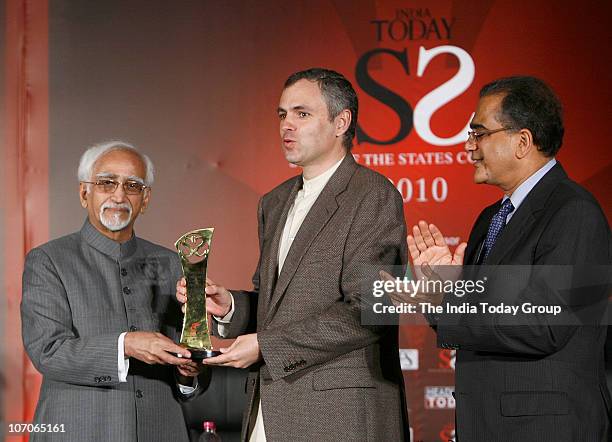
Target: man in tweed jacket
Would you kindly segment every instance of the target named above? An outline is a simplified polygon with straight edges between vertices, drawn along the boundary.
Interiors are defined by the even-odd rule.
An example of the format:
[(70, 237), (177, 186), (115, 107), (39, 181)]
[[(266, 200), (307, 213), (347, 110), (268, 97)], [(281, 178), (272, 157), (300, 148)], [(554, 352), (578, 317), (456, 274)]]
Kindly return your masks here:
[[(370, 291), (380, 269), (405, 264), (405, 228), (402, 197), (386, 178), (357, 164), (350, 153), (357, 117), (357, 97), (350, 83), (338, 73), (322, 69), (312, 69), (292, 75), (285, 84), (278, 109), (283, 154), (290, 163), (302, 167), (303, 174), (290, 179), (262, 197), (258, 211), (260, 254), (252, 291), (229, 291), (213, 283), (207, 288), (209, 309), (217, 318), (219, 335), (238, 338), (221, 356), (206, 360), (210, 364), (250, 368), (247, 386), (250, 403), (243, 422), (243, 441), (300, 441), (333, 440), (347, 441), (404, 440), (409, 436), (401, 370), (399, 364), (397, 327), (372, 327), (361, 324), (361, 298)], [(177, 298), (185, 301), (183, 281), (178, 283)]]
[(153, 177), (153, 165), (148, 158), (126, 143), (113, 142), (91, 147), (82, 156), (79, 169), (81, 205), (88, 210), (88, 218), (80, 231), (44, 244), (27, 254), (23, 279), (22, 320), (24, 346), (34, 365), (44, 376), (34, 422), (41, 424), (63, 424), (63, 433), (32, 433), (31, 440), (78, 441), (187, 441), (188, 437), (178, 398), (185, 399), (196, 394), (198, 366), (187, 359), (175, 357), (171, 352), (189, 354), (172, 341), (180, 325), (181, 315), (173, 296), (175, 280), (182, 274), (176, 253), (134, 236), (133, 225), (138, 215), (147, 208)]

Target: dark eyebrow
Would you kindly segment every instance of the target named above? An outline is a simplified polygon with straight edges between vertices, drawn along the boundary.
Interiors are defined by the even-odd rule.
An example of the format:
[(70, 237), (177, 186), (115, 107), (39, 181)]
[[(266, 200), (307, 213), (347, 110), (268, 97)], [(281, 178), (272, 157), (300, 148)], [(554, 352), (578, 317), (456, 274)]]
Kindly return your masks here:
[[(291, 108), (292, 111), (310, 111), (310, 110), (307, 106), (301, 105), (296, 105)], [(279, 107), (277, 109), (277, 113), (287, 113), (287, 110), (283, 108)]]

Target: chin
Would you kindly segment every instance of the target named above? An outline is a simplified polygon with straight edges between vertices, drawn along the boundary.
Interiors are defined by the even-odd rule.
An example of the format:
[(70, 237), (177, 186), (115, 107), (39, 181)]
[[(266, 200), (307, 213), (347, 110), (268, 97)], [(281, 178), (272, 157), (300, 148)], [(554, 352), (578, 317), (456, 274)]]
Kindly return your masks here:
[(103, 226), (110, 231), (117, 232), (125, 229), (130, 223), (130, 219), (128, 218), (124, 220), (118, 219), (107, 219), (101, 218), (100, 221)]
[(286, 153), (285, 157), (287, 162), (288, 162), (297, 166), (299, 166), (300, 160), (299, 158), (298, 158), (294, 155), (289, 154), (288, 156)]
[(487, 182), (488, 177), (483, 173), (479, 173), (479, 171), (476, 171), (473, 178), (474, 183), (478, 184), (482, 184)]

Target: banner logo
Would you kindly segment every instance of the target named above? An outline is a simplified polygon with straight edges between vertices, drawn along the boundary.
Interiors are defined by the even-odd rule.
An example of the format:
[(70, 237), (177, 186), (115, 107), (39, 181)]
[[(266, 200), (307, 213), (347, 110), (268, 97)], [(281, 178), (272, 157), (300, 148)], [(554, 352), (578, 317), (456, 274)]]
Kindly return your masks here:
[(455, 400), (452, 394), (454, 391), (454, 386), (426, 386), (424, 393), (424, 408), (432, 410), (435, 409), (455, 409)]
[(419, 369), (419, 349), (399, 349), (400, 364), (403, 371), (413, 371)]

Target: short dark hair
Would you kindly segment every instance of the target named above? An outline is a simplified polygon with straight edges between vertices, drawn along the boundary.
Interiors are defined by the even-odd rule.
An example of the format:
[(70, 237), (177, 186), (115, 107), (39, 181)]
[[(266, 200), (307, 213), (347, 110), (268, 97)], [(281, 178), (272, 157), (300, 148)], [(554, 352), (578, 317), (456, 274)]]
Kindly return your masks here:
[(344, 76), (337, 72), (328, 69), (320, 68), (313, 68), (301, 71), (291, 74), (284, 84), (284, 90), (302, 79), (317, 83), (321, 91), (323, 97), (327, 105), (330, 122), (344, 110), (347, 109), (351, 112), (351, 121), (348, 129), (343, 136), (343, 146), (349, 151), (352, 146), (352, 141), (355, 135), (358, 113), (358, 99), (355, 91), (351, 83)]
[(480, 91), (480, 97), (499, 94), (503, 95), (500, 115), (496, 118), (505, 126), (517, 129), (528, 129), (532, 134), (534, 143), (545, 156), (552, 157), (558, 152), (562, 144), (564, 132), (562, 105), (554, 92), (543, 80), (530, 76), (515, 76), (498, 79), (484, 86)]

